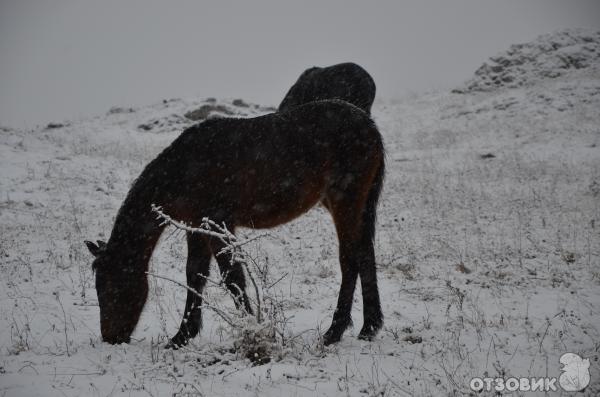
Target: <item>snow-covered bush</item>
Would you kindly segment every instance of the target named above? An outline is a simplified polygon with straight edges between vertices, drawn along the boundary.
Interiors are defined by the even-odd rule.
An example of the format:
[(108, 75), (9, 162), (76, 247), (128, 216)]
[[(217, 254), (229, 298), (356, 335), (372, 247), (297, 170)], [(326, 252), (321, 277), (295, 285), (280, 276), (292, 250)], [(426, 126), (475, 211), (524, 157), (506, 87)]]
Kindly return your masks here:
[[(260, 266), (256, 260), (243, 247), (251, 242), (267, 235), (262, 234), (252, 238), (240, 239), (230, 231), (225, 224), (219, 224), (207, 218), (203, 219), (199, 227), (192, 227), (173, 219), (162, 211), (160, 207), (153, 206), (153, 210), (164, 224), (172, 226), (187, 233), (196, 233), (205, 235), (221, 240), (225, 246), (217, 255), (232, 253), (231, 261), (241, 263), (254, 291), (254, 296), (249, 298), (253, 306), (254, 315), (251, 315), (244, 310), (243, 305), (227, 307), (214, 300), (207, 293), (195, 290), (173, 279), (149, 272), (148, 275), (170, 281), (202, 297), (204, 307), (212, 311), (230, 328), (234, 341), (234, 347), (237, 353), (256, 364), (262, 364), (270, 361), (274, 358), (280, 357), (286, 342), (286, 325), (288, 320), (283, 311), (284, 304), (281, 297), (271, 293), (271, 289), (279, 280), (273, 281), (270, 276), (268, 266)], [(207, 279), (208, 285), (216, 287), (236, 299), (225, 285), (224, 278), (217, 279)]]

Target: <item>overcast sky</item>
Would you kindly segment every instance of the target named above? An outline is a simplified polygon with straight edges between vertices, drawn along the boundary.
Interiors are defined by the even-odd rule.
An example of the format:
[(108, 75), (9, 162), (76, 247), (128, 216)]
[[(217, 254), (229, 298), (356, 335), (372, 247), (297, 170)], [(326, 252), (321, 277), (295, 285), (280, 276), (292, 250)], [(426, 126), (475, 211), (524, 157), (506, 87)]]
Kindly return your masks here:
[(366, 68), (376, 81), (378, 98), (392, 98), (438, 88), (451, 88), (466, 80), (484, 60), (514, 43), (528, 41), (541, 34), (563, 28), (582, 27), (600, 29), (600, 0), (527, 0), (303, 1), (196, 1), (108, 0), (98, 1), (0, 0), (0, 125), (24, 127), (104, 113), (111, 106), (134, 106), (154, 103), (164, 98), (197, 97), (241, 98), (266, 105), (277, 105), (301, 72), (312, 65), (322, 66), (348, 61), (356, 62)]

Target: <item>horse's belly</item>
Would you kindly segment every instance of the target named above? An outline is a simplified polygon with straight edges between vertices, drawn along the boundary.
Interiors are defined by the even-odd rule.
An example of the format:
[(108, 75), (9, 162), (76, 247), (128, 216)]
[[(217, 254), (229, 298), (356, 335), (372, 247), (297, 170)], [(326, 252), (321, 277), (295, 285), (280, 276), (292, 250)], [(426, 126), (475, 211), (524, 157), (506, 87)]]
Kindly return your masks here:
[(288, 222), (302, 215), (318, 203), (322, 197), (322, 190), (318, 188), (302, 189), (285, 192), (280, 192), (273, 194), (266, 194), (265, 197), (257, 197), (253, 200), (248, 200), (244, 206), (241, 212), (237, 214), (238, 222), (241, 226), (256, 228), (271, 228)]

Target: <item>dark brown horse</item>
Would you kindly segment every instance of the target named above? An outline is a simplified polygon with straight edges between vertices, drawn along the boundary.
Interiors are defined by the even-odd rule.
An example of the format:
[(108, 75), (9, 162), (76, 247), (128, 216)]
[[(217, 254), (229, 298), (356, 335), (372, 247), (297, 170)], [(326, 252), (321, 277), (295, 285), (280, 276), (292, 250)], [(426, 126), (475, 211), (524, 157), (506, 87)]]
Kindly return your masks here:
[(365, 69), (355, 63), (342, 63), (326, 67), (313, 67), (304, 71), (293, 86), (292, 86), (279, 106), (279, 111), (286, 110), (296, 106), (316, 100), (339, 99), (349, 102), (359, 107), (369, 114), (375, 97), (376, 88), (374, 80)]
[[(364, 324), (358, 337), (370, 340), (382, 326), (383, 321), (377, 285), (373, 244), (377, 203), (384, 177), (384, 149), (379, 131), (365, 112), (346, 102), (334, 100), (309, 103), (290, 110), (249, 119), (226, 118), (209, 120), (187, 129), (168, 147), (148, 164), (133, 185), (119, 211), (108, 244), (85, 242), (93, 255), (103, 341), (111, 343), (128, 342), (146, 302), (148, 290), (147, 271), (150, 257), (164, 228), (151, 210), (151, 204), (160, 205), (171, 217), (197, 226), (205, 216), (233, 230), (237, 227), (268, 228), (289, 222), (320, 202), (328, 209), (334, 220), (339, 241), (339, 256), (342, 274), (341, 290), (331, 326), (324, 336), (325, 344), (337, 342), (351, 321), (350, 315), (355, 285), (359, 274), (362, 285), (364, 308)], [(224, 247), (219, 240), (198, 234), (188, 234), (187, 282), (189, 287), (201, 293), (208, 275), (211, 257)], [(186, 344), (189, 338), (196, 336), (201, 326), (201, 298), (188, 291), (183, 319), (179, 330), (169, 344), (174, 347)], [(215, 257), (226, 284), (235, 297), (251, 312), (245, 291), (246, 283), (241, 264), (229, 262), (231, 258), (224, 254)]]

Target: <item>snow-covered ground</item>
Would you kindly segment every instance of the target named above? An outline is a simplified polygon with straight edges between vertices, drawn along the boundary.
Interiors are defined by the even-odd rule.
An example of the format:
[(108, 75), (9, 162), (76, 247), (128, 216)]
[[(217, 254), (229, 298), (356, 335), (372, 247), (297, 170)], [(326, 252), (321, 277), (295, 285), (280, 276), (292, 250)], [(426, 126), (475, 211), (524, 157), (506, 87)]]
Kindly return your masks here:
[[(289, 319), (285, 329), (291, 340), (268, 364), (256, 366), (233, 350), (233, 336), (224, 322), (206, 310), (204, 331), (186, 348), (175, 352), (162, 347), (179, 326), (186, 293), (170, 282), (151, 278), (151, 294), (131, 344), (115, 346), (101, 342), (91, 257), (82, 241), (86, 239), (107, 239), (117, 211), (132, 182), (148, 162), (192, 122), (183, 115), (206, 104), (219, 114), (249, 116), (266, 113), (269, 109), (232, 101), (170, 100), (143, 108), (116, 108), (96, 118), (26, 131), (1, 127), (0, 138), (0, 395), (48, 396), (165, 395), (428, 395), (463, 395), (469, 392), (469, 380), (474, 377), (559, 377), (559, 356), (570, 351), (590, 360), (591, 383), (584, 395), (600, 395), (600, 75), (597, 56), (588, 67), (563, 69), (555, 76), (536, 76), (536, 68), (528, 68), (525, 85), (464, 93), (434, 92), (374, 105), (373, 115), (384, 136), (387, 152), (387, 176), (378, 215), (376, 251), (385, 327), (373, 343), (355, 338), (362, 323), (360, 288), (356, 294), (353, 316), (356, 322), (339, 344), (325, 348), (319, 345), (319, 333), (329, 326), (339, 287), (337, 242), (330, 216), (319, 207), (294, 222), (270, 231), (273, 237), (257, 240), (247, 249), (261, 264), (268, 264), (273, 280), (283, 277), (273, 288)], [(181, 281), (185, 279), (185, 238), (167, 231), (152, 259), (152, 271)], [(229, 306), (232, 299), (214, 290), (215, 296)], [(251, 236), (258, 232), (244, 229), (243, 234)]]

